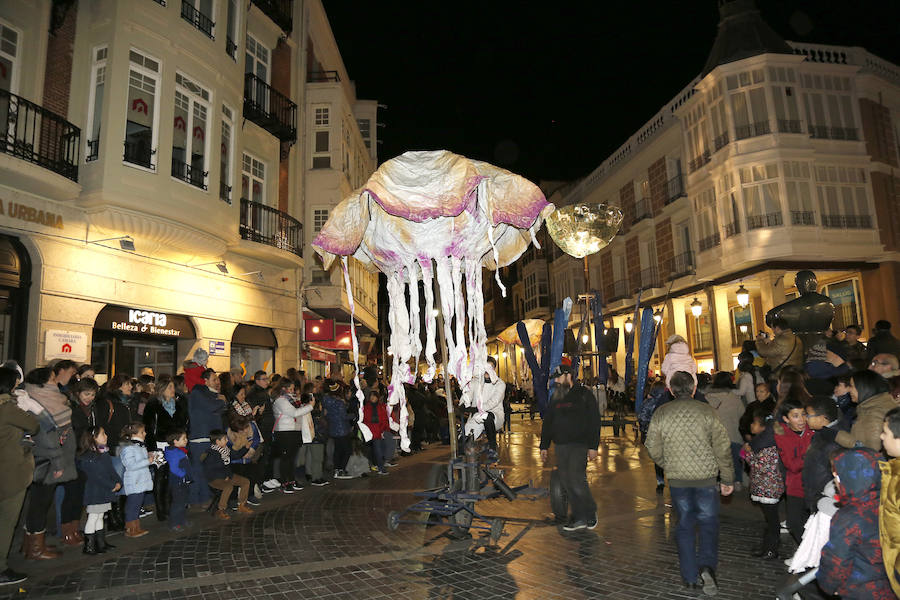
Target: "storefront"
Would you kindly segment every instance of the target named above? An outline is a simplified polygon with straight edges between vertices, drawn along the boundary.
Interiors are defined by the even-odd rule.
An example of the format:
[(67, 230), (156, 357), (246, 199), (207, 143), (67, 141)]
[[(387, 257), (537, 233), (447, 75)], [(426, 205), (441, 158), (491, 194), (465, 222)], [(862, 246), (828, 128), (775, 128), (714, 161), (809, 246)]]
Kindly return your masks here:
[(275, 372), (275, 358), (277, 347), (276, 337), (271, 328), (238, 324), (233, 334), (231, 344), (231, 368), (241, 368), (244, 379), (251, 378), (256, 371), (263, 370), (270, 374)]
[(91, 363), (103, 380), (121, 372), (136, 376), (146, 369), (151, 369), (155, 377), (164, 374), (175, 375), (181, 368), (178, 359), (178, 340), (196, 340), (196, 333), (190, 318), (184, 315), (156, 312), (138, 308), (107, 305), (97, 316), (94, 326), (91, 348)]

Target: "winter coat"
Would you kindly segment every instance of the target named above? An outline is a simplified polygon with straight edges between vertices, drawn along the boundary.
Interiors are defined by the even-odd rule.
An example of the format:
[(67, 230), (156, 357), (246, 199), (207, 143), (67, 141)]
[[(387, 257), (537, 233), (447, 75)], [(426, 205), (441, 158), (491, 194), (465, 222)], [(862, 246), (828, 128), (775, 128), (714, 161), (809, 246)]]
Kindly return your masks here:
[(34, 460), (30, 446), (22, 442), (24, 434), (36, 434), (39, 429), (39, 423), (36, 416), (19, 408), (13, 398), (8, 394), (2, 394), (0, 398), (0, 462), (3, 466), (3, 477), (0, 477), (0, 500), (5, 500), (15, 495), (25, 489), (31, 484), (34, 474)]
[(99, 399), (95, 400), (96, 414), (98, 420), (97, 424), (103, 427), (107, 434), (107, 444), (111, 451), (115, 451), (119, 447), (121, 433), (124, 427), (130, 423), (132, 419), (130, 409), (125, 398), (116, 391), (102, 393)]
[(194, 386), (188, 397), (188, 409), (190, 429), (189, 440), (208, 438), (210, 431), (223, 428), (222, 417), (226, 410), (227, 404), (219, 398), (217, 393), (202, 383)]
[[(373, 405), (370, 401), (364, 404), (364, 424), (369, 427), (374, 440), (382, 439), (384, 433), (389, 430), (387, 405), (382, 402)], [(374, 420), (377, 414), (377, 422)]]
[(119, 453), (124, 468), (123, 485), (125, 494), (130, 495), (153, 490), (153, 482), (149, 467), (150, 463), (147, 448), (143, 442), (136, 440), (122, 440)]
[(187, 452), (187, 448), (181, 448), (174, 446), (168, 446), (164, 451), (164, 456), (166, 461), (169, 466), (170, 476), (185, 481), (192, 481), (193, 479), (190, 461)]
[(833, 478), (830, 459), (832, 453), (841, 447), (834, 441), (837, 433), (837, 425), (836, 423), (815, 432), (805, 456), (801, 476), (806, 504), (811, 512), (815, 512), (818, 501), (823, 495), (823, 489)]
[(254, 383), (246, 393), (246, 402), (253, 407), (262, 406), (263, 410), (256, 418), (257, 422), (265, 440), (271, 440), (272, 432), (275, 425), (275, 418), (273, 410), (273, 404), (266, 389)]
[(743, 439), (740, 433), (740, 421), (745, 410), (740, 397), (735, 390), (727, 388), (710, 388), (705, 395), (707, 403), (715, 409), (720, 420), (725, 426), (729, 436), (731, 443), (743, 444)]
[(697, 380), (696, 376), (697, 370), (696, 363), (690, 352), (688, 345), (684, 342), (675, 342), (671, 346), (666, 354), (661, 366), (661, 370), (665, 377), (666, 385), (669, 386), (672, 375), (677, 372), (682, 371), (691, 374), (696, 386)]
[(282, 395), (273, 402), (273, 411), (275, 418), (274, 431), (278, 432), (297, 431), (301, 431), (301, 417), (312, 412), (313, 404), (312, 402), (302, 405), (296, 406), (292, 397), (286, 395)]
[(868, 340), (867, 347), (867, 360), (870, 361), (878, 354), (891, 354), (900, 358), (900, 341), (889, 331), (878, 331)]
[(81, 404), (76, 401), (70, 403), (72, 410), (72, 415), (71, 422), (77, 440), (81, 438), (82, 433), (98, 425), (102, 425), (99, 420), (97, 414), (97, 409), (95, 401), (86, 406)]
[(335, 438), (344, 437), (350, 435), (352, 431), (350, 415), (349, 417), (347, 403), (340, 399), (327, 393), (323, 400), (323, 406), (326, 412), (326, 416), (328, 424), (328, 432), (330, 437)]
[(768, 426), (760, 433), (753, 437), (750, 443), (751, 451), (745, 458), (750, 468), (750, 494), (752, 500), (766, 504), (777, 504), (784, 493), (785, 487), (772, 427)]
[[(32, 450), (34, 458), (35, 469), (34, 473), (36, 482), (46, 484), (63, 483), (77, 478), (77, 472), (75, 462), (77, 443), (71, 424), (49, 430), (41, 428), (33, 437), (35, 444)], [(62, 471), (62, 477), (54, 478), (53, 474), (58, 471)], [(43, 473), (43, 477), (38, 476)]]
[(803, 343), (794, 334), (791, 330), (784, 330), (771, 339), (757, 340), (756, 345), (758, 354), (765, 359), (767, 365), (776, 373), (786, 366), (802, 366), (804, 361)]
[(231, 463), (242, 464), (252, 463), (259, 458), (258, 450), (262, 443), (262, 436), (256, 423), (251, 421), (246, 429), (239, 431), (235, 431), (229, 428), (227, 432), (228, 441), (228, 445), (231, 450)]
[(196, 385), (204, 385), (203, 382), (202, 373), (205, 371), (206, 367), (193, 361), (191, 361), (185, 365), (184, 372), (184, 382), (189, 394)]
[(896, 458), (889, 461), (880, 461), (879, 466), (882, 474), (879, 519), (880, 541), (885, 569), (895, 594), (900, 595), (900, 459)]
[(641, 409), (637, 418), (640, 431), (646, 434), (651, 419), (656, 410), (663, 404), (671, 400), (673, 398), (665, 388), (659, 389), (658, 387), (655, 391), (651, 391), (641, 405)]
[(645, 444), (652, 460), (665, 470), (671, 487), (705, 487), (714, 486), (719, 475), (722, 484), (732, 485), (734, 477), (734, 468), (729, 437), (724, 425), (720, 421), (712, 407), (689, 397), (675, 399), (658, 408), (651, 420)]
[(176, 396), (174, 414), (170, 415), (159, 398), (154, 398), (149, 401), (144, 410), (143, 421), (146, 431), (146, 446), (152, 450), (158, 448), (157, 444), (166, 444), (168, 435), (176, 429), (182, 429), (186, 431), (188, 426), (188, 408), (186, 403)]
[(544, 416), (541, 433), (540, 450), (548, 449), (552, 443), (557, 444), (580, 444), (589, 449), (596, 449), (599, 445), (600, 417), (594, 396), (586, 387), (576, 384), (561, 398), (553, 399)]
[(211, 446), (207, 451), (205, 457), (202, 462), (204, 473), (208, 481), (220, 479), (229, 479), (232, 475), (232, 471), (230, 465), (225, 464), (222, 456), (216, 448)]
[(112, 490), (116, 485), (123, 483), (113, 465), (112, 458), (108, 452), (96, 452), (90, 451), (79, 456), (77, 461), (78, 467), (86, 476), (83, 501), (85, 506), (115, 502), (118, 494)]
[(824, 546), (816, 579), (822, 590), (829, 594), (838, 594), (845, 600), (895, 600), (885, 568), (879, 536), (879, 500), (881, 484), (881, 473), (876, 452), (864, 447), (839, 454), (834, 461), (834, 468), (839, 480), (838, 488), (840, 508), (832, 518), (828, 543)]
[(764, 379), (754, 367), (751, 371), (742, 371), (737, 383), (738, 385), (738, 393), (745, 407), (756, 401), (755, 388), (757, 384), (764, 383)]
[(857, 405), (856, 419), (849, 432), (843, 431), (838, 433), (836, 439), (837, 443), (846, 448), (854, 448), (858, 442), (863, 446), (877, 451), (881, 449), (881, 442), (880, 435), (882, 431), (884, 418), (887, 412), (898, 405), (887, 391), (870, 397)]
[(785, 470), (785, 477), (786, 495), (804, 498), (802, 471), (804, 463), (804, 457), (815, 433), (806, 426), (802, 432), (795, 432), (783, 423), (774, 423), (773, 428), (781, 462)]

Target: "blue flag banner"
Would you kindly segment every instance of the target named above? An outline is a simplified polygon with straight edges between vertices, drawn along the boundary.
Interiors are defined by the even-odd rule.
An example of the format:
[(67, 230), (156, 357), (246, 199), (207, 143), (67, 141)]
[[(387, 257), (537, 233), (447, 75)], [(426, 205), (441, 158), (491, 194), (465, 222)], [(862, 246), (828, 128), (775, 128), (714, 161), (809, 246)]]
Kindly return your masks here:
[(648, 375), (650, 360), (654, 352), (657, 330), (657, 325), (653, 317), (653, 310), (650, 306), (643, 310), (641, 321), (640, 341), (637, 376), (635, 396), (635, 412), (639, 415)]
[(633, 329), (631, 334), (626, 333), (626, 346), (625, 369), (624, 379), (626, 388), (629, 386), (633, 379), (634, 367), (634, 344), (635, 334), (640, 326), (640, 305), (642, 290), (638, 291), (633, 318)]
[[(600, 345), (605, 338), (603, 334), (604, 328), (602, 312), (602, 301), (600, 292), (595, 292), (593, 300), (594, 336), (596, 341), (598, 352), (600, 349)], [(598, 353), (598, 382), (602, 385), (606, 385), (608, 378), (608, 369), (606, 359), (606, 354), (600, 354)]]

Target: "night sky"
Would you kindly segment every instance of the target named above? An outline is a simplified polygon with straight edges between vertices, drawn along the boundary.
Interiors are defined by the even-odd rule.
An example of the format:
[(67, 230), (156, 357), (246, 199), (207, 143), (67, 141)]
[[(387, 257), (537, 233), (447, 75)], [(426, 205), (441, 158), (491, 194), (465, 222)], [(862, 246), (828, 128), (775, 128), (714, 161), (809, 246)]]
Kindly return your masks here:
[[(375, 99), (389, 108), (380, 112), (380, 162), (413, 149), (447, 149), (507, 168), (535, 180), (572, 179), (587, 174), (619, 146), (701, 70), (716, 35), (718, 13), (716, 0), (669, 2), (543, 2), (483, 0), (479, 2), (323, 0), (349, 76), (356, 81), (358, 98)], [(900, 64), (900, 1), (837, 1), (756, 0), (764, 19), (787, 40), (861, 46), (884, 58)]]

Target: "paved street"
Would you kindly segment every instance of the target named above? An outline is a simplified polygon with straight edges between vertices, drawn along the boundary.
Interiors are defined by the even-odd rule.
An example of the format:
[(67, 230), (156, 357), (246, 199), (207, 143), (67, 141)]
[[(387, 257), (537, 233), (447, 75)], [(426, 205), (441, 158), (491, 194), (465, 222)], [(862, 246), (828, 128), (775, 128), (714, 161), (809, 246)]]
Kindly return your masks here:
[[(599, 460), (589, 468), (589, 479), (601, 510), (597, 530), (566, 534), (552, 524), (548, 500), (491, 500), (478, 505), (483, 513), (511, 518), (497, 547), (480, 534), (465, 540), (452, 540), (445, 528), (402, 525), (396, 533), (386, 527), (387, 512), (411, 504), (412, 492), (422, 487), (427, 471), (447, 453), (446, 447), (434, 447), (404, 460), (389, 476), (337, 482), (323, 488), (308, 488), (292, 496), (269, 494), (255, 516), (221, 524), (195, 512), (193, 527), (184, 535), (171, 535), (152, 517), (141, 521), (152, 533), (135, 541), (116, 535), (109, 540), (120, 548), (102, 557), (84, 557), (79, 550), (67, 549), (63, 560), (26, 564), (16, 557), (11, 565), (33, 575), (25, 588), (3, 598), (176, 599), (284, 598), (373, 599), (596, 598), (625, 599), (698, 597), (698, 593), (681, 591), (672, 534), (674, 519), (667, 495), (656, 496), (653, 467), (643, 450), (607, 430)], [(760, 518), (744, 491), (723, 507), (719, 577), (722, 599), (768, 598), (784, 569), (780, 562), (764, 563), (747, 555), (757, 539)], [(539, 423), (515, 418), (512, 433), (502, 435), (501, 463), (506, 466), (508, 483), (515, 485), (534, 480), (537, 485), (547, 485), (550, 471), (539, 462), (537, 443)]]

